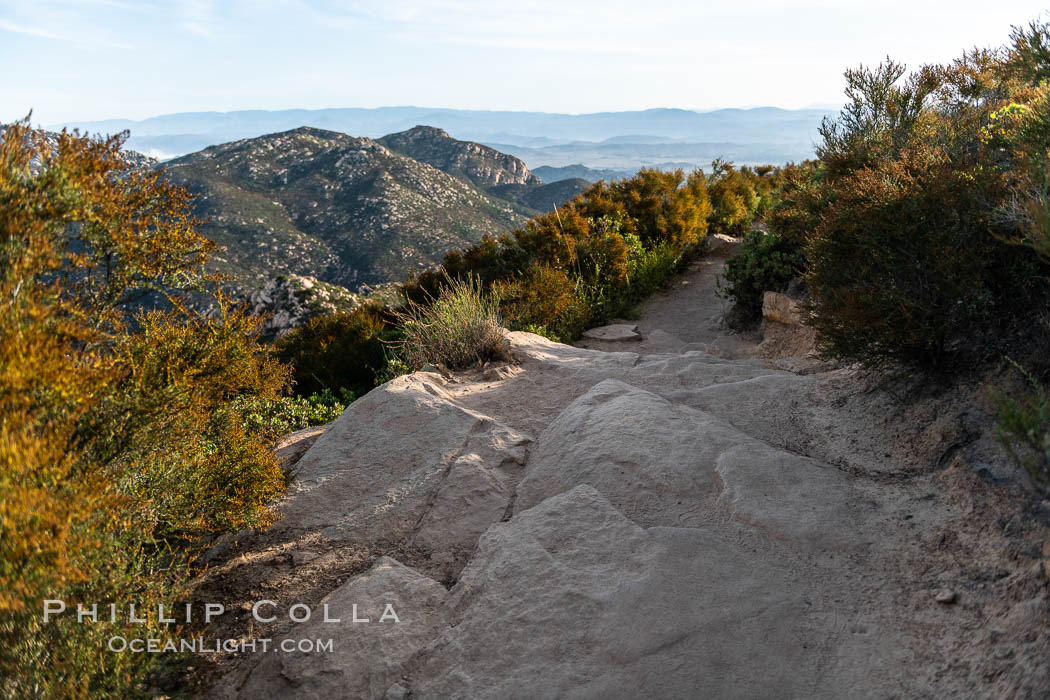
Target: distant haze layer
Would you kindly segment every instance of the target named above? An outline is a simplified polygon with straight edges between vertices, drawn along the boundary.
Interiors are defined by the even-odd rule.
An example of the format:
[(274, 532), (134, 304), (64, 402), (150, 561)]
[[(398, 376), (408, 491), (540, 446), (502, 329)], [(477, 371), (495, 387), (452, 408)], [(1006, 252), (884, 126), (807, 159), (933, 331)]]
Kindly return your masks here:
[(308, 126), (371, 138), (423, 124), (444, 129), (457, 138), (479, 142), (522, 158), (530, 168), (581, 164), (590, 168), (632, 171), (640, 167), (707, 167), (714, 158), (724, 158), (741, 164), (780, 163), (811, 158), (819, 124), (829, 110), (815, 109), (788, 110), (771, 107), (700, 112), (678, 109), (662, 109), (584, 114), (466, 110), (414, 107), (384, 107), (372, 109), (348, 108), (313, 110), (202, 112), (162, 115), (138, 121), (121, 119), (59, 124), (91, 133), (109, 134), (127, 130), (132, 134), (127, 147), (164, 159), (203, 149), (208, 146)]

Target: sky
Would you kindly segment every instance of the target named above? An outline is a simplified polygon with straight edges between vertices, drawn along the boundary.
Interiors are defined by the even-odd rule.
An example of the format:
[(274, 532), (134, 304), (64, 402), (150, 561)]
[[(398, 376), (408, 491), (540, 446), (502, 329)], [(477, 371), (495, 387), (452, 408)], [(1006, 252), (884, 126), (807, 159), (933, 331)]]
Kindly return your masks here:
[(37, 125), (109, 118), (139, 118), (175, 112), (405, 105), (576, 113), (671, 107), (704, 110), (726, 107), (777, 106), (787, 108), (841, 105), (844, 68), (877, 62), (888, 55), (911, 66), (951, 60), (967, 48), (1004, 44), (1012, 26), (1040, 17), (1046, 6), (1013, 0), (932, 2), (889, 0), (732, 1), (504, 0), (368, 0), (360, 2), (309, 0), (0, 0), (0, 122), (21, 118), (32, 109)]

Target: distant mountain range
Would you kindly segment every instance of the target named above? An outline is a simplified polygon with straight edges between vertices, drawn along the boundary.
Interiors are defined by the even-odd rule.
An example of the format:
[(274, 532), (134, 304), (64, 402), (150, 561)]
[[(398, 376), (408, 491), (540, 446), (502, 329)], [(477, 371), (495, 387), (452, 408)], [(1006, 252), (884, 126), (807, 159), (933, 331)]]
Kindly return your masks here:
[(541, 166), (532, 170), (533, 174), (549, 183), (576, 178), (591, 182), (602, 180), (612, 181), (630, 176), (634, 172), (630, 169), (601, 169), (589, 168), (580, 164), (559, 167)]
[(741, 163), (780, 163), (811, 158), (818, 127), (827, 109), (786, 110), (777, 108), (725, 109), (706, 112), (672, 109), (580, 114), (442, 109), (414, 107), (385, 107), (374, 109), (346, 109), (210, 112), (163, 115), (139, 121), (121, 119), (63, 124), (93, 133), (132, 132), (128, 147), (162, 158), (184, 154), (218, 144), (306, 126), (373, 138), (427, 124), (524, 160), (531, 167), (581, 165), (592, 168), (634, 172), (640, 167), (707, 167), (712, 159), (722, 157)]
[(421, 126), (376, 140), (308, 127), (215, 146), (164, 163), (170, 178), (196, 193), (196, 213), (207, 221), (202, 231), (222, 246), (211, 264), (214, 270), (235, 276), (242, 291), (262, 288), (278, 275), (302, 275), (352, 290), (381, 283), (403, 280), (414, 272), (438, 263), (449, 249), (468, 246), (486, 234), (499, 235), (522, 225), (528, 218), (570, 199), (587, 186), (586, 180), (569, 179), (546, 185), (519, 159), (475, 143), (455, 140), (442, 130)]

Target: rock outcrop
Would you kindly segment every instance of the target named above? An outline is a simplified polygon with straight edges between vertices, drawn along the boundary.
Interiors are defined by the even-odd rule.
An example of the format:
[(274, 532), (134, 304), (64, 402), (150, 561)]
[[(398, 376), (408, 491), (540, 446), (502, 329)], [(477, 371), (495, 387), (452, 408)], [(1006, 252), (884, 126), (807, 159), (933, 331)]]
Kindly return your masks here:
[(264, 337), (277, 339), (316, 316), (351, 311), (362, 303), (363, 297), (337, 285), (329, 284), (308, 276), (294, 275), (280, 275), (269, 281), (260, 289), (245, 294), (241, 297), (252, 314), (266, 317), (261, 329)]
[[(279, 639), (332, 639), (333, 652), (249, 655), (211, 691), (213, 697), (505, 698), (767, 697), (808, 698), (923, 696), (1037, 697), (1050, 687), (1048, 587), (1041, 565), (1015, 550), (1013, 561), (980, 551), (990, 533), (973, 520), (978, 504), (993, 498), (986, 485), (960, 467), (928, 469), (946, 460), (937, 444), (914, 443), (906, 460), (886, 448), (886, 425), (878, 426), (848, 394), (830, 398), (842, 371), (824, 376), (790, 373), (754, 357), (730, 359), (693, 346), (717, 348), (718, 338), (699, 335), (687, 341), (648, 328), (630, 352), (570, 347), (527, 333), (508, 333), (514, 364), (452, 375), (422, 372), (394, 379), (352, 404), (297, 462), (281, 520), (265, 534), (270, 547), (302, 558), (303, 541), (336, 557), (356, 543), (379, 556), (366, 568), (323, 589), (313, 610), (328, 606), (334, 615), (356, 603), (370, 624), (308, 622), (279, 629)], [(389, 603), (401, 619), (396, 625), (376, 622)], [(954, 441), (950, 420), (929, 427)], [(1011, 582), (995, 593), (993, 575)]]
[(503, 185), (523, 185), (540, 184), (539, 179), (531, 173), (525, 163), (517, 158), (478, 143), (458, 140), (449, 135), (445, 130), (429, 126), (419, 125), (409, 130), (388, 135), (378, 140), (385, 146), (438, 169), (482, 189)]
[(546, 185), (520, 159), (479, 143), (455, 139), (443, 129), (420, 125), (406, 131), (385, 136), (378, 141), (392, 150), (427, 164), (491, 195), (527, 208), (533, 212), (547, 212), (570, 200), (589, 186), (589, 182), (579, 179), (560, 180)]
[(763, 296), (762, 315), (764, 319), (788, 325), (800, 325), (804, 319), (796, 301), (785, 294), (768, 291)]

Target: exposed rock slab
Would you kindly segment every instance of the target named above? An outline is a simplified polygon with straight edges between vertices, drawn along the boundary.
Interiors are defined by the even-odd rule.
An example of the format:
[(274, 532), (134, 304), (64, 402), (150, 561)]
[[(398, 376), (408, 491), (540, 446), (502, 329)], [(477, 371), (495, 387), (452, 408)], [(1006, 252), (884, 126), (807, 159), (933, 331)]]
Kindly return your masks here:
[[(371, 570), (342, 585), (322, 600), (309, 621), (295, 625), (285, 638), (294, 642), (301, 640), (332, 640), (332, 650), (324, 652), (259, 653), (257, 664), (241, 679), (231, 679), (211, 693), (212, 698), (302, 698), (317, 699), (382, 697), (387, 688), (400, 679), (403, 664), (445, 628), (449, 611), (445, 604), (449, 595), (443, 586), (390, 558), (385, 557), (378, 560)], [(323, 608), (327, 604), (330, 618), (340, 622), (324, 622)], [(388, 613), (387, 604), (400, 621), (382, 617)], [(368, 622), (354, 622), (354, 605), (357, 605), (357, 618)]]
[(739, 433), (690, 408), (674, 405), (650, 392), (643, 391), (616, 380), (605, 380), (570, 405), (542, 434), (526, 475), (518, 487), (515, 511), (519, 513), (550, 497), (586, 483), (595, 488), (628, 517), (640, 525), (699, 525), (703, 508), (711, 503), (719, 488), (713, 467), (720, 453), (732, 446)]
[(605, 326), (594, 328), (587, 330), (582, 334), (584, 338), (609, 342), (640, 341), (642, 337), (638, 330), (637, 325), (621, 324), (611, 324)]
[(518, 486), (515, 512), (527, 509), (550, 497), (586, 483), (595, 488), (627, 517), (644, 526), (697, 526), (717, 518), (715, 505), (721, 505), (734, 517), (794, 546), (815, 550), (861, 545), (865, 514), (844, 475), (811, 460), (758, 441), (711, 414), (673, 403), (656, 395), (615, 380), (606, 380), (573, 402), (541, 435), (525, 476)]
[(593, 488), (581, 485), (518, 514), (509, 522), (493, 526), (482, 538), (450, 601), (457, 622), (421, 652), (407, 674), (413, 696), (453, 698), (554, 697), (583, 698), (667, 698), (842, 697), (850, 693), (847, 679), (821, 679), (821, 657), (836, 640), (807, 620), (806, 597), (815, 593), (794, 581), (790, 572), (777, 569), (710, 532), (688, 528), (643, 528), (625, 517)]
[(296, 464), (296, 479), (282, 508), (283, 517), (276, 527), (288, 531), (320, 531), (326, 538), (377, 541), (411, 541), (424, 545), (442, 560), (466, 557), (483, 529), (503, 516), (522, 467), (530, 438), (488, 417), (456, 405), (444, 389), (441, 375), (420, 373), (397, 378), (356, 401), (339, 417)]

